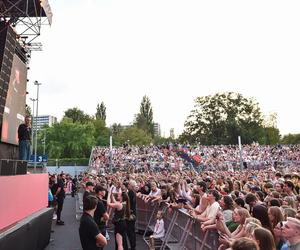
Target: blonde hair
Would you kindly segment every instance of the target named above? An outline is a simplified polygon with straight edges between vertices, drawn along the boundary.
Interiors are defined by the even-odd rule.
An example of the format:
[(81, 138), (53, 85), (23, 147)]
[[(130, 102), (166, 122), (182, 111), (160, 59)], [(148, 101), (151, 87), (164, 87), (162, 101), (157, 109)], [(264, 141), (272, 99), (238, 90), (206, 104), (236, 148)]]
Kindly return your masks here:
[(262, 226), (260, 221), (257, 219), (253, 217), (250, 217), (245, 220), (245, 232), (248, 238), (252, 233), (253, 233), (255, 229)]
[(262, 226), (261, 222), (259, 222), (261, 221), (253, 217), (248, 217), (250, 218), (246, 218), (245, 222), (246, 226), (248, 223), (254, 223), (260, 226)]
[(237, 208), (237, 210), (236, 208), (237, 212), (241, 217), (241, 224), (244, 224), (246, 219), (250, 217), (249, 211), (247, 209), (243, 208)]
[(246, 224), (245, 229), (244, 228), (247, 237), (250, 237), (253, 233), (255, 229), (261, 227), (260, 225), (253, 222), (250, 222)]

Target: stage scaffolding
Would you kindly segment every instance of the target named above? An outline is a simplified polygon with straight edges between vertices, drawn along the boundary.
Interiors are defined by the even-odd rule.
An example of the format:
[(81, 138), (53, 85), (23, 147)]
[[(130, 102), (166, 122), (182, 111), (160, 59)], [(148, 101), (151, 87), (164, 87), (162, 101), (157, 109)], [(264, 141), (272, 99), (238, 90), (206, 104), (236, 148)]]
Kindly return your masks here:
[(47, 0), (0, 0), (0, 21), (5, 21), (14, 28), (17, 34), (17, 38), (20, 44), (30, 53), (30, 51), (38, 51), (42, 49), (42, 43), (34, 41), (40, 34), (42, 25), (51, 25), (52, 21), (52, 14), (50, 6)]

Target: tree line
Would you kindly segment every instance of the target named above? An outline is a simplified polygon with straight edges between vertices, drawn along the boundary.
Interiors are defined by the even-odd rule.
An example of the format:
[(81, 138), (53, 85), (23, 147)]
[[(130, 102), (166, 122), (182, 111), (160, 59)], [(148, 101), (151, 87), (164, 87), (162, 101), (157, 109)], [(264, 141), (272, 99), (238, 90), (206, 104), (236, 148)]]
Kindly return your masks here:
[[(295, 144), (300, 143), (300, 134), (296, 135), (290, 134), (281, 138), (280, 132), (277, 126), (277, 116), (274, 112), (266, 118), (262, 113), (258, 103), (254, 98), (247, 98), (238, 93), (230, 92), (226, 92), (196, 98), (194, 108), (188, 116), (184, 124), (184, 130), (180, 136), (175, 140), (174, 138), (164, 138), (159, 135), (155, 135), (153, 117), (153, 111), (150, 99), (146, 96), (143, 97), (139, 108), (139, 112), (135, 115), (131, 125), (126, 127), (116, 123), (109, 128), (106, 123), (106, 107), (104, 103), (97, 104), (96, 111), (92, 116), (75, 107), (65, 111), (62, 120), (51, 127), (45, 127), (39, 134), (39, 140), (43, 139), (46, 132), (46, 151), (51, 158), (89, 157), (92, 147), (96, 145), (101, 146), (108, 146), (110, 133), (113, 135), (113, 146), (132, 145), (144, 145), (170, 143), (178, 143), (212, 145), (216, 145), (221, 144), (225, 145), (232, 144), (237, 144), (237, 137), (241, 135), (243, 144), (249, 144), (253, 142), (274, 145), (279, 143), (290, 144)], [(40, 142), (39, 151), (42, 151)]]
[(85, 158), (89, 157), (93, 146), (109, 146), (109, 138), (111, 134), (113, 137), (113, 146), (139, 145), (160, 144), (174, 142), (171, 138), (163, 138), (155, 134), (153, 118), (153, 111), (150, 99), (146, 96), (144, 96), (141, 102), (139, 112), (134, 117), (132, 124), (129, 126), (123, 126), (120, 124), (115, 123), (108, 127), (106, 123), (106, 107), (104, 103), (97, 104), (95, 115), (90, 115), (76, 107), (66, 110), (61, 121), (50, 127), (46, 126), (38, 133), (39, 144), (38, 151), (40, 154), (43, 150), (43, 141), (46, 137), (46, 144), (45, 142), (46, 151), (50, 158)]

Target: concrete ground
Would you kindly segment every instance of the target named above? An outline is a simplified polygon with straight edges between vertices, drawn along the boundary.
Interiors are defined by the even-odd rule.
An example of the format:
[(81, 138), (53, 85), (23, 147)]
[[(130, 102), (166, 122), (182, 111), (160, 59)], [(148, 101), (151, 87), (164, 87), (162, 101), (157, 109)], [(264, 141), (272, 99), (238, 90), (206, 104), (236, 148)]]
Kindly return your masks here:
[[(76, 212), (76, 200), (70, 196), (67, 196), (65, 200), (61, 218), (65, 222), (65, 226), (57, 226), (53, 219), (52, 229), (55, 231), (51, 235), (51, 239), (49, 245), (44, 250), (82, 250), (80, 242), (78, 229), (79, 227), (79, 221), (77, 221), (75, 216)], [(145, 243), (142, 238), (142, 235), (137, 234), (137, 243), (136, 250), (142, 250), (149, 249)], [(114, 250), (115, 246), (112, 232), (110, 234), (110, 239), (107, 246), (103, 249), (108, 250)]]

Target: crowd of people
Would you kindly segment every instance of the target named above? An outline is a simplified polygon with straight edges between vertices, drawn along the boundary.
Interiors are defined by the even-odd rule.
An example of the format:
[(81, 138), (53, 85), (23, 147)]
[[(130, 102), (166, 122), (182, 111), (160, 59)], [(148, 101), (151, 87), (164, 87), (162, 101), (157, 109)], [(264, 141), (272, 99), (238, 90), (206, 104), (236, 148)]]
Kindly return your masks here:
[(144, 147), (123, 147), (113, 148), (111, 152), (109, 148), (101, 147), (95, 147), (92, 152), (90, 165), (98, 171), (108, 168), (110, 164), (118, 170), (125, 169), (129, 166), (141, 171), (151, 169), (158, 170), (168, 168), (181, 170), (188, 166), (189, 161), (186, 161), (187, 158), (196, 159), (193, 166), (197, 166), (196, 170), (219, 170), (238, 169), (242, 160), (243, 168), (262, 169), (271, 166), (277, 167), (290, 166), (300, 166), (300, 145), (281, 145), (271, 146), (254, 143), (250, 145), (243, 145), (241, 152), (238, 145), (232, 145), (226, 146), (222, 145), (214, 146), (205, 146), (201, 145), (197, 146), (181, 145), (154, 146)]
[[(135, 228), (135, 222), (137, 210), (136, 200), (140, 199), (147, 203), (154, 203), (165, 204), (168, 208), (164, 213), (172, 213), (174, 209), (186, 212), (200, 224), (203, 231), (216, 230), (219, 236), (220, 250), (225, 249), (258, 249), (262, 250), (289, 249), (300, 249), (300, 177), (297, 163), (300, 159), (300, 146), (278, 146), (274, 147), (254, 145), (243, 146), (243, 169), (236, 169), (232, 164), (239, 161), (239, 149), (234, 146), (188, 147), (125, 147), (114, 149), (111, 160), (109, 148), (94, 148), (92, 155), (92, 164), (94, 171), (78, 176), (77, 182), (85, 189), (83, 197), (84, 214), (81, 220), (79, 231), (83, 249), (100, 249), (107, 244), (107, 223), (110, 218), (114, 225), (114, 238), (116, 245), (116, 249), (136, 249)], [(154, 240), (163, 237), (165, 229), (163, 225), (164, 211), (159, 211), (157, 218), (157, 225), (150, 238), (150, 249), (154, 249)], [(197, 155), (201, 156), (198, 164), (203, 166), (198, 170), (179, 154), (178, 150), (182, 151), (190, 157)], [(250, 167), (253, 161), (264, 161), (263, 168)], [(282, 167), (283, 162), (287, 163)]]

